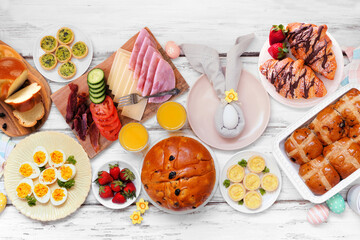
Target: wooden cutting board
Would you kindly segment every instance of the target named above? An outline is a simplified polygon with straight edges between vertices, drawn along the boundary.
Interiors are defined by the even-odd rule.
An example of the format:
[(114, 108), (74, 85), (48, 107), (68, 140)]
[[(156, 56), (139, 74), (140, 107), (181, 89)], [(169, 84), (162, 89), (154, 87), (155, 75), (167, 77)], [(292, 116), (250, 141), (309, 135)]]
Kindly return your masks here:
[[(165, 60), (170, 64), (174, 71), (176, 80), (176, 87), (181, 91), (177, 96), (173, 96), (170, 100), (172, 100), (178, 96), (182, 94), (189, 89), (189, 86), (180, 73), (169, 58), (164, 50), (151, 32), (148, 28), (145, 29), (152, 35), (155, 40), (157, 44), (157, 48), (162, 55)], [(51, 97), (55, 105), (65, 119), (66, 113), (67, 100), (70, 93), (70, 90), (68, 86), (66, 86), (53, 93)], [(90, 138), (87, 134), (85, 141), (82, 141), (78, 136), (74, 129), (73, 131), (74, 133), (85, 150), (90, 158), (92, 158), (105, 149), (109, 146), (112, 142), (100, 135), (99, 144), (100, 142), (100, 150), (97, 152), (95, 152), (90, 142)], [(108, 78), (116, 53), (115, 51), (112, 55), (103, 62), (94, 67), (97, 68), (101, 68), (105, 73), (105, 78)], [(141, 121), (139, 122), (144, 122), (156, 114), (157, 110), (161, 104), (148, 103)], [(79, 92), (88, 92), (87, 78), (87, 74), (84, 75), (71, 82), (79, 86)], [(134, 44), (139, 33), (137, 33), (124, 44), (121, 48), (131, 52), (133, 48)], [(135, 122), (135, 120), (122, 116), (121, 116), (119, 111), (119, 115), (122, 125), (124, 125), (130, 122)]]
[[(36, 82), (41, 86), (40, 94), (42, 97), (42, 101), (44, 105), (45, 110), (45, 114), (43, 118), (37, 122), (35, 126), (28, 128), (21, 126), (18, 121), (13, 114), (13, 110), (11, 106), (0, 100), (0, 112), (6, 115), (4, 118), (0, 118), (0, 128), (5, 123), (8, 125), (5, 131), (2, 127), (1, 130), (7, 135), (13, 137), (17, 137), (27, 135), (34, 132), (40, 128), (44, 124), (47, 119), (50, 112), (51, 104), (51, 97), (50, 99), (51, 92), (50, 88), (45, 78), (34, 68), (22, 57), (21, 58), (26, 65), (28, 69), (28, 80), (26, 80), (25, 84), (30, 84)], [(10, 46), (7, 44), (0, 40), (0, 45), (5, 45)]]

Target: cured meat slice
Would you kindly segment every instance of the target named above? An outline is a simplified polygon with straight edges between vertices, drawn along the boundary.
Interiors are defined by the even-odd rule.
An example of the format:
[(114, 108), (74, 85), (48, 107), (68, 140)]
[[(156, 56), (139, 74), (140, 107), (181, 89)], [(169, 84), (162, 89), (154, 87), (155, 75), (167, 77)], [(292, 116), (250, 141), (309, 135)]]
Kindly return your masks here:
[(155, 42), (150, 35), (147, 30), (143, 28), (144, 29), (141, 29), (137, 38), (134, 45), (130, 58), (130, 68), (131, 70), (135, 70), (135, 67), (138, 55), (141, 47), (145, 38), (146, 37), (150, 39), (155, 43)]
[(160, 54), (156, 52), (155, 54), (154, 52), (150, 62), (146, 78), (142, 92), (142, 95), (145, 96), (150, 95), (152, 88), (154, 78), (157, 67), (158, 64), (160, 59), (162, 58)]
[(138, 82), (137, 86), (137, 90), (142, 93), (146, 79), (151, 60), (154, 53), (157, 53), (157, 51), (154, 47), (150, 46), (147, 49), (147, 50), (144, 57)]
[(90, 141), (92, 146), (96, 153), (97, 152), (100, 150), (99, 142), (99, 138), (100, 134), (99, 130), (96, 125), (93, 121), (88, 130), (88, 133), (90, 137)]
[(66, 122), (68, 123), (72, 121), (74, 117), (75, 113), (77, 109), (77, 99), (78, 85), (71, 83), (68, 85), (70, 89), (70, 93), (68, 97), (68, 99), (66, 111)]
[[(157, 67), (152, 87), (151, 94), (151, 95), (154, 94), (170, 90), (174, 88), (176, 83), (174, 72), (172, 68), (168, 62), (163, 59), (160, 59)], [(171, 95), (166, 95), (166, 96), (155, 98), (151, 98), (150, 97), (149, 102), (154, 103), (161, 103), (166, 101), (170, 99)]]
[(143, 63), (144, 58), (147, 50), (149, 46), (150, 46), (154, 47), (154, 43), (147, 37), (145, 37), (145, 38), (142, 45), (137, 57), (136, 64), (134, 72), (134, 78), (137, 79), (139, 78), (140, 73)]

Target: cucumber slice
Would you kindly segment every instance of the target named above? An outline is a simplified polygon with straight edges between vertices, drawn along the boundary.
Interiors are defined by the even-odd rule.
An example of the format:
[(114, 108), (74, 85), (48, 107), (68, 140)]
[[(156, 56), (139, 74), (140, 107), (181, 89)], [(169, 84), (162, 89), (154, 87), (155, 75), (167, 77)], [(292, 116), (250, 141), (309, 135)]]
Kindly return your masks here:
[(92, 90), (97, 89), (104, 86), (106, 84), (104, 83), (106, 82), (102, 81), (96, 84), (92, 84), (88, 82), (88, 84), (89, 88), (94, 89)]
[(105, 93), (102, 97), (98, 98), (94, 98), (90, 95), (89, 97), (92, 102), (96, 104), (100, 104), (101, 103), (105, 100), (106, 96), (106, 95)]
[(105, 84), (101, 87), (96, 89), (90, 88), (89, 89), (89, 93), (97, 93), (105, 91)]
[(95, 85), (103, 82), (105, 75), (103, 70), (98, 68), (96, 68), (92, 70), (88, 73), (87, 80), (89, 84)]
[(103, 92), (95, 93), (89, 92), (89, 95), (95, 99), (101, 98), (104, 94), (105, 96), (105, 91), (101, 91)]

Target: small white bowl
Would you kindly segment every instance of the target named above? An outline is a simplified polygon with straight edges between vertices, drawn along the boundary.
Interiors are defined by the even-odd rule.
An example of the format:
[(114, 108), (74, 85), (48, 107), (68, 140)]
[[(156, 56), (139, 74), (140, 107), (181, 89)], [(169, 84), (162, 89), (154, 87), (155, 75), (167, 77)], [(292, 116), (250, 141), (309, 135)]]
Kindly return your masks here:
[[(104, 206), (111, 209), (122, 209), (127, 207), (136, 201), (136, 200), (140, 194), (141, 190), (141, 181), (139, 173), (133, 165), (127, 162), (119, 160), (118, 161), (112, 160), (106, 162), (97, 169), (95, 170), (93, 174), (92, 185), (92, 189), (93, 193), (98, 201), (99, 202)], [(137, 196), (132, 199), (127, 199), (126, 203), (121, 204), (117, 204), (112, 202), (112, 198), (104, 199), (99, 196), (99, 186), (95, 181), (98, 177), (98, 172), (101, 171), (105, 171), (109, 172), (109, 164), (119, 164), (119, 167), (121, 171), (123, 168), (127, 168), (134, 173), (135, 177), (135, 180), (131, 182), (133, 182), (136, 188), (136, 195)]]

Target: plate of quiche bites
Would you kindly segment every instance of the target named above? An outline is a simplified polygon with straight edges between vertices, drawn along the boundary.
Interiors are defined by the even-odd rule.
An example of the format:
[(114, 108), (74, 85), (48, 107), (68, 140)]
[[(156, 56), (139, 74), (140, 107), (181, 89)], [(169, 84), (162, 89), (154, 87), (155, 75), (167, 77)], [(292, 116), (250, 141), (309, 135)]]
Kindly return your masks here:
[(327, 200), (350, 184), (360, 176), (360, 84), (350, 84), (339, 90), (315, 107), (298, 121), (290, 126), (276, 137), (274, 148), (274, 154), (280, 166), (297, 189), (304, 198), (314, 203), (321, 203)]
[(34, 63), (38, 71), (46, 78), (56, 82), (68, 82), (79, 77), (88, 70), (93, 56), (93, 49), (91, 41), (81, 30), (71, 25), (62, 25), (59, 24), (48, 27), (37, 39), (33, 49)]
[(322, 100), (336, 91), (341, 81), (344, 66), (342, 50), (337, 42), (327, 31), (327, 25), (318, 25), (294, 22), (296, 23), (289, 23), (286, 27), (282, 25), (274, 25), (270, 30), (269, 41), (266, 41), (260, 53), (258, 64), (261, 82), (270, 95), (279, 102), (288, 106), (299, 108), (306, 108), (314, 106)]

